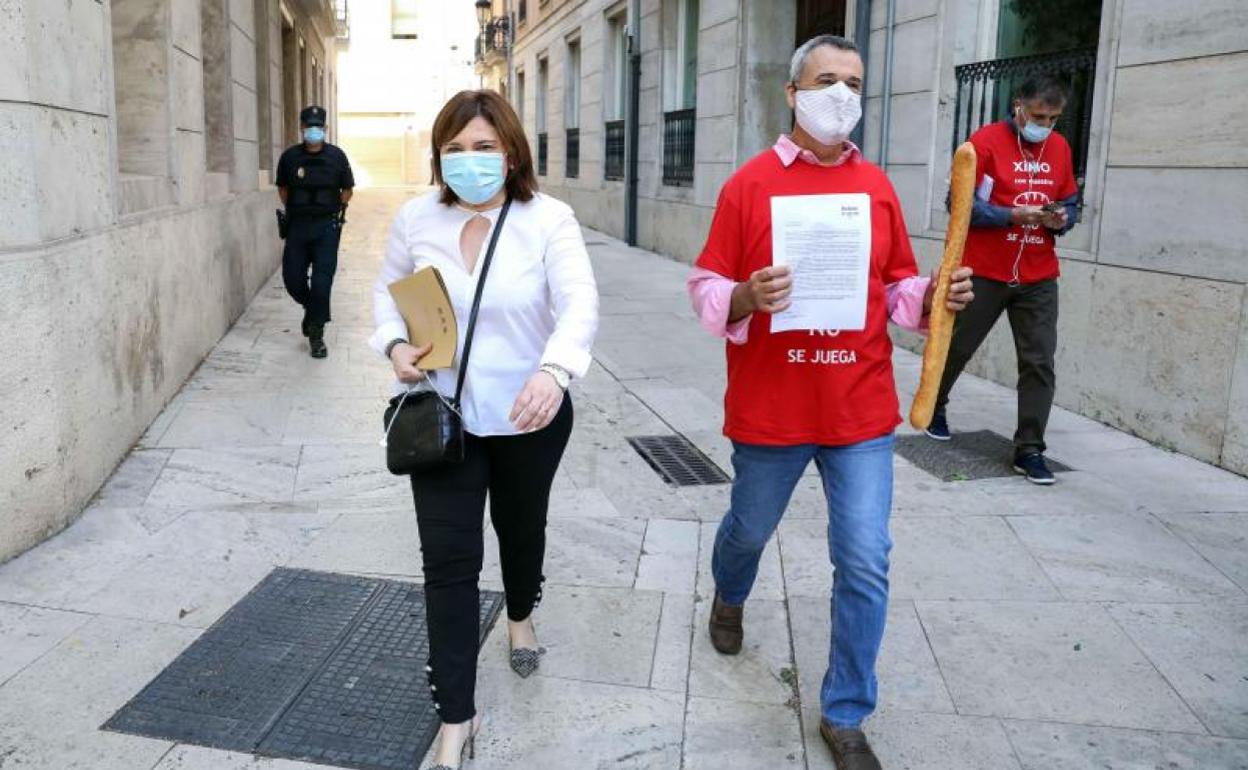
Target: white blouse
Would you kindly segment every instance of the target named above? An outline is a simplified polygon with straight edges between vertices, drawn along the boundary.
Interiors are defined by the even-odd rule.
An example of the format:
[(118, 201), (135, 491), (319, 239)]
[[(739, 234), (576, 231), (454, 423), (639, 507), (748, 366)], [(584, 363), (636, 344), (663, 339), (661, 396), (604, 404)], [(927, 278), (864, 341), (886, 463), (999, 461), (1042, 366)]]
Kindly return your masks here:
[[(483, 293), (461, 404), (466, 431), (478, 436), (513, 435), (519, 432), (508, 419), (515, 401), (528, 379), (544, 364), (557, 365), (576, 377), (584, 377), (591, 363), (591, 346), (598, 327), (598, 293), (582, 232), (570, 206), (554, 198), (539, 194), (527, 202), (513, 201), (500, 234)], [(475, 213), (439, 202), (439, 189), (406, 202), (393, 222), (381, 274), (373, 287), (376, 330), (368, 342), (382, 356), (389, 341), (408, 338), (406, 326), (387, 286), (429, 264), (437, 268), (447, 288), (460, 329), (455, 368), (430, 372), (430, 384), (447, 398), (453, 396), (475, 290), (501, 207), (480, 213), (492, 222), (471, 275), (465, 268), (459, 248), (461, 231)], [(396, 394), (406, 387), (396, 382)]]

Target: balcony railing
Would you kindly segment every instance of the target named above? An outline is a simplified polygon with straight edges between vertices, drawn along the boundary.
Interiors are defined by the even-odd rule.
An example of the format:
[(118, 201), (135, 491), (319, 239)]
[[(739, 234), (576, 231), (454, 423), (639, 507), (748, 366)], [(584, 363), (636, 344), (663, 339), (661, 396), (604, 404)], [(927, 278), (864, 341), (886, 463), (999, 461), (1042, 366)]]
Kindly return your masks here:
[(1016, 90), (1026, 79), (1039, 75), (1048, 75), (1060, 78), (1066, 82), (1070, 96), (1056, 128), (1066, 139), (1071, 146), (1077, 181), (1082, 189), (1086, 172), (1096, 63), (1096, 49), (1090, 48), (1050, 54), (977, 62), (956, 67), (957, 98), (955, 103), (952, 147), (956, 147), (982, 126), (1007, 116)]
[(622, 180), (624, 176), (625, 154), (625, 120), (617, 120), (605, 122), (605, 143), (604, 180)]
[(694, 161), (696, 112), (693, 108), (664, 113), (663, 148), (663, 184), (671, 186), (692, 186), (694, 177)]
[(579, 128), (565, 128), (565, 178), (577, 178), (579, 175), (580, 141)]
[(475, 62), (481, 63), (504, 58), (510, 43), (510, 20), (504, 16), (492, 18), (485, 26), (477, 36), (475, 50)]
[(537, 139), (537, 172), (539, 176), (545, 176), (547, 173), (548, 149), (548, 133), (544, 132), (538, 134)]
[(349, 15), (348, 0), (334, 0), (335, 31), (336, 39), (344, 41), (349, 40), (350, 34)]

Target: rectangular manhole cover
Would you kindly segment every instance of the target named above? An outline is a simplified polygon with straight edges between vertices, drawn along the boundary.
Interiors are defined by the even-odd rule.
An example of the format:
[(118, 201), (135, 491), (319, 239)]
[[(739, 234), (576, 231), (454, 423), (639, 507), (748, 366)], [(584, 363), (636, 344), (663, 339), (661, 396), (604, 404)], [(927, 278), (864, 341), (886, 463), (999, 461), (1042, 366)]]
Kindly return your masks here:
[[(895, 452), (922, 470), (945, 481), (966, 480), (1007, 477), (1017, 475), (1012, 467), (1014, 448), (1012, 441), (992, 431), (983, 430), (974, 432), (954, 433), (950, 441), (938, 441), (921, 434), (900, 436), (896, 439)], [(1071, 470), (1068, 466), (1046, 457), (1046, 463), (1053, 472), (1063, 472)]]
[[(103, 729), (235, 751), (370, 770), (408, 770), (416, 766), (431, 744), (439, 725), (424, 671), (428, 656), (423, 587), (405, 582), (281, 568), (272, 572), (104, 725)], [(500, 593), (481, 591), (481, 641), (495, 622), (504, 601)]]
[(695, 446), (682, 436), (674, 435), (628, 437), (628, 442), (666, 482), (675, 486), (692, 486), (730, 483), (731, 479)]

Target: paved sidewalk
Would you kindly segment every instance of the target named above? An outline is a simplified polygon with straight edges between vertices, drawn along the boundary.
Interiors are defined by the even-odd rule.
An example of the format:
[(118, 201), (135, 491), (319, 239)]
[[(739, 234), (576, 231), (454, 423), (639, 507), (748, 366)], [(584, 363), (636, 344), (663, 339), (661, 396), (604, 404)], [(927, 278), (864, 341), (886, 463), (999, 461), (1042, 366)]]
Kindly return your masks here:
[[(1248, 769), (1248, 481), (1057, 409), (1051, 425), (1052, 456), (1075, 468), (1055, 488), (1038, 489), (1016, 478), (943, 482), (897, 459), (892, 602), (880, 668), (881, 709), (867, 725), (887, 770)], [(0, 568), (0, 769), (212, 770), (316, 768), (105, 732), (99, 726), (276, 565), (419, 579), (420, 559), (410, 496), (404, 482), (386, 473), (377, 441), (389, 366), (367, 349), (371, 289), (391, 215), (408, 193), (374, 190), (357, 195), (344, 241), (327, 361), (308, 358), (296, 310), (275, 277), (189, 381), (77, 523), (64, 533)], [(817, 476), (806, 477), (764, 561), (746, 612), (747, 647), (737, 659), (717, 656), (704, 634), (710, 594), (708, 547), (727, 500), (726, 487), (669, 489), (624, 441), (625, 436), (679, 431), (728, 469), (729, 446), (719, 434), (724, 376), (721, 346), (699, 329), (683, 296), (685, 267), (587, 231), (603, 298), (603, 320), (593, 372), (574, 391), (578, 425), (554, 490), (545, 600), (536, 620), (548, 654), (539, 675), (522, 681), (508, 671), (501, 622), (483, 650), (477, 702), (487, 717), (473, 770), (831, 768), (831, 757), (818, 736), (818, 685), (826, 664), (830, 578)], [(1014, 395), (1009, 389), (965, 377), (949, 416), (955, 429), (1012, 433)], [(900, 351), (895, 361), (904, 404), (918, 379), (918, 358)], [(486, 583), (499, 587), (495, 544), (487, 544)]]

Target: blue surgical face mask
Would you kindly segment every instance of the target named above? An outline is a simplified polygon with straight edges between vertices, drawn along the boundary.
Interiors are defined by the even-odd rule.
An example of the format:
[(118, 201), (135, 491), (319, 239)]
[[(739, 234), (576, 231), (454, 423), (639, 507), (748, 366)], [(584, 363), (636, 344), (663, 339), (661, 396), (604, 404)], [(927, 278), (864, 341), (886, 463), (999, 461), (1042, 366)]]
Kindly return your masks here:
[(1034, 122), (1028, 121), (1023, 128), (1021, 132), (1024, 139), (1029, 142), (1034, 143), (1038, 143), (1043, 142), (1048, 139), (1052, 131), (1052, 127), (1043, 127), (1036, 124)]
[[(1052, 131), (1052, 127), (1044, 127), (1037, 124), (1029, 119), (1026, 119), (1025, 124), (1020, 131), (1022, 138), (1031, 143), (1038, 143), (1046, 141), (1049, 137)], [(1017, 110), (1025, 118), (1027, 118), (1021, 107)]]
[(477, 205), (483, 204), (493, 198), (503, 186), (505, 179), (503, 154), (492, 152), (455, 152), (441, 155), (441, 174), (443, 179), (456, 195), (468, 204)]
[(303, 137), (305, 141), (312, 144), (323, 143), (325, 139), (326, 135), (324, 127), (316, 126), (309, 126), (303, 130)]

